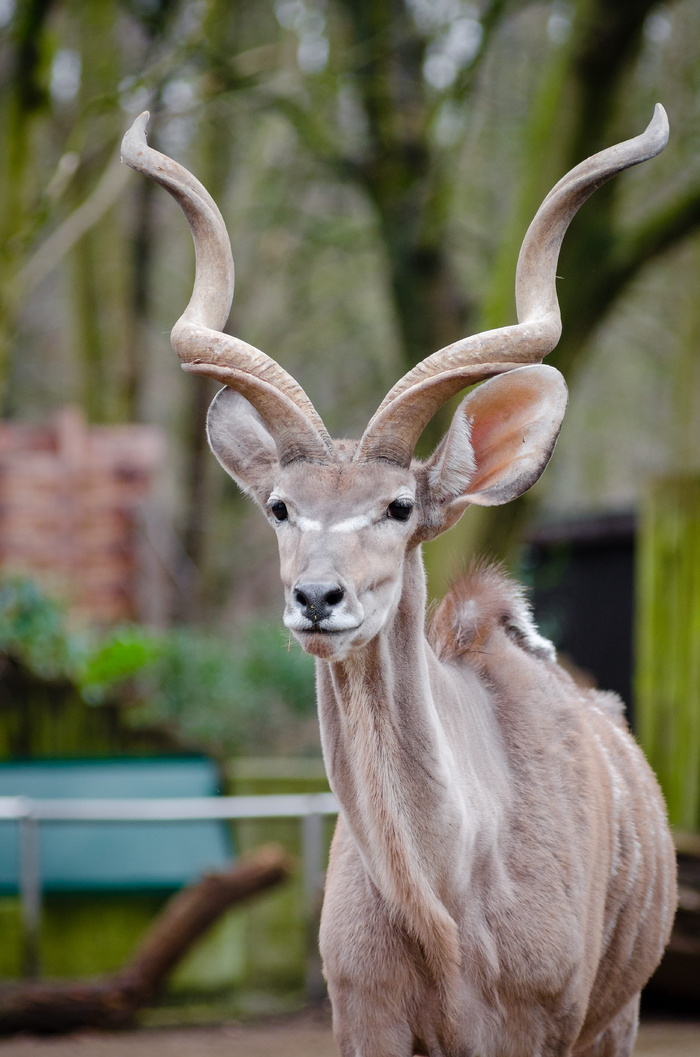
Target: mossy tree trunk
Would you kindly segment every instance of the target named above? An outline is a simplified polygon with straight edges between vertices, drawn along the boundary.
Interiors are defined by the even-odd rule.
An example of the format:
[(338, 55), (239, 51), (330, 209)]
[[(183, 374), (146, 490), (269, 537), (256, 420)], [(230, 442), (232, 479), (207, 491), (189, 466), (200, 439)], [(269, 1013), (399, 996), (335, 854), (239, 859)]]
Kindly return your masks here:
[(5, 73), (6, 86), (0, 94), (0, 185), (4, 189), (0, 201), (0, 412), (6, 412), (8, 405), (8, 378), (16, 330), (19, 299), (16, 277), (32, 235), (36, 188), (32, 164), (34, 136), (37, 119), (47, 110), (48, 98), (46, 74), (50, 16), (55, 3), (51, 0), (26, 0), (18, 5), (8, 29), (9, 69)]
[(638, 736), (664, 790), (672, 825), (683, 831), (700, 832), (700, 477), (677, 477), (659, 480), (650, 488), (643, 513), (638, 548), (636, 670), (636, 711)]
[[(192, 622), (202, 617), (205, 553), (211, 519), (215, 482), (219, 477), (209, 451), (205, 428), (207, 410), (218, 387), (210, 379), (194, 376), (189, 380), (190, 390), (186, 412), (186, 450), (185, 511), (182, 532), (183, 544), (195, 575), (185, 579), (184, 588), (176, 602), (175, 619)], [(216, 98), (222, 85), (227, 84), (228, 64), (238, 45), (241, 13), (239, 6), (226, 0), (210, 0), (203, 25), (206, 48), (208, 80), (212, 95), (199, 128), (196, 143), (198, 177), (216, 201), (223, 205), (226, 187), (230, 174), (235, 142), (235, 130), (232, 126), (230, 111), (216, 107)]]
[[(108, 210), (99, 223), (85, 233), (76, 245), (72, 255), (73, 273), (72, 289), (76, 348), (81, 368), (81, 404), (89, 421), (99, 423), (119, 418), (117, 394), (119, 390), (111, 362), (125, 345), (125, 332), (122, 328), (126, 315), (126, 262), (120, 252), (122, 242), (118, 235), (118, 219), (114, 210)], [(103, 171), (110, 157), (116, 150), (123, 121), (120, 112), (106, 102), (114, 97), (114, 88), (119, 80), (119, 57), (114, 45), (117, 21), (115, 5), (97, 0), (81, 0), (79, 17), (74, 20), (80, 36), (79, 45), (81, 54), (91, 59), (82, 63), (78, 101), (82, 110), (92, 108), (100, 114), (100, 123), (103, 127), (102, 149), (97, 152), (91, 143), (80, 144), (82, 158), (73, 188), (76, 205), (85, 198), (98, 172)], [(117, 304), (121, 307), (117, 313), (108, 310)]]
[(448, 190), (433, 140), (434, 103), (423, 73), (427, 41), (417, 32), (407, 4), (372, 0), (340, 0), (351, 28), (357, 62), (353, 75), (366, 118), (366, 150), (352, 162), (356, 177), (375, 207), (380, 233), (386, 249), (390, 285), (400, 337), (400, 349), (407, 370), (426, 355), (463, 336), (469, 313), (467, 302), (454, 273), (446, 239)]
[[(483, 328), (505, 325), (513, 321), (513, 279), (519, 242), (542, 197), (558, 177), (584, 159), (619, 139), (618, 120), (635, 61), (639, 58), (646, 19), (660, 5), (654, 0), (624, 0), (612, 6), (603, 0), (579, 0), (575, 10), (570, 39), (543, 72), (542, 87), (531, 113), (527, 136), (527, 166), (502, 254), (496, 264), (481, 323)], [(571, 386), (593, 335), (624, 292), (645, 266), (694, 232), (700, 223), (700, 187), (696, 182), (678, 193), (675, 198), (644, 212), (635, 226), (624, 223), (620, 207), (621, 180), (616, 178), (597, 191), (585, 205), (581, 215), (574, 219), (564, 241), (558, 268), (558, 290), (563, 326), (562, 339), (546, 361), (562, 371)], [(500, 560), (511, 561), (535, 505), (527, 494), (506, 509), (492, 508), (482, 513), (474, 540), (478, 552)]]

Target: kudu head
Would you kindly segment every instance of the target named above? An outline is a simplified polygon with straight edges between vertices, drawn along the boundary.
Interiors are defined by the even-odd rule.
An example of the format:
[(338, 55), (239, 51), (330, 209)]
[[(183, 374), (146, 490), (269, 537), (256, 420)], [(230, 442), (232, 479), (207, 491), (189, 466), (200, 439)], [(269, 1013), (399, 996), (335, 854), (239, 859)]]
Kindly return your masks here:
[[(559, 248), (572, 217), (592, 192), (617, 172), (657, 154), (669, 138), (665, 112), (659, 105), (645, 133), (593, 156), (569, 172), (547, 196), (524, 237), (516, 274), (517, 324), (463, 339), (427, 357), (403, 377), (386, 396), (358, 442), (332, 440), (305, 392), (274, 360), (239, 339), (222, 333), (233, 295), (233, 264), (224, 222), (210, 195), (186, 169), (146, 145), (147, 113), (140, 116), (123, 139), (122, 156), (129, 165), (161, 183), (178, 200), (191, 226), (197, 255), (193, 297), (172, 331), (172, 342), (186, 370), (218, 379), (225, 386), (213, 401), (208, 418), (209, 444), (226, 471), (257, 502), (277, 532), (285, 597), (284, 621), (306, 651), (324, 659), (339, 659), (370, 641), (389, 620), (401, 598), (403, 561), (408, 549), (451, 528), (469, 504), (498, 505), (520, 496), (541, 476), (553, 449), (566, 407), (566, 385), (558, 371), (539, 362), (558, 343), (561, 327), (555, 284)], [(445, 437), (427, 462), (412, 457), (419, 437), (434, 414), (453, 394), (482, 381), (460, 404)]]

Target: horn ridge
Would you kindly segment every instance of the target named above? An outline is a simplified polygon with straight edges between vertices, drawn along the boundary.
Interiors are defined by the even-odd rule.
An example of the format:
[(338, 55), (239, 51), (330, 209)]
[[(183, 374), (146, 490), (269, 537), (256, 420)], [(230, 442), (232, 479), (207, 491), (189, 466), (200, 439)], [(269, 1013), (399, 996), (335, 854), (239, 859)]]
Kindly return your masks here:
[[(656, 104), (650, 124), (640, 135), (605, 149), (583, 161), (558, 181), (545, 198), (528, 228), (521, 249), (516, 270), (516, 308), (518, 320), (531, 318), (549, 312), (559, 313), (555, 282), (557, 261), (562, 242), (571, 221), (578, 210), (593, 193), (615, 175), (660, 153), (668, 142), (669, 130), (667, 114), (661, 104)], [(546, 240), (547, 244), (543, 256), (544, 260), (538, 264), (541, 243)], [(539, 268), (544, 272), (539, 282), (531, 281)]]
[(280, 465), (285, 466), (299, 460), (326, 464), (337, 459), (334, 451), (330, 453), (309, 421), (289, 397), (272, 384), (242, 369), (206, 363), (185, 363), (182, 368), (187, 372), (211, 378), (235, 390), (255, 407), (266, 425), (274, 417), (278, 423), (274, 435)]

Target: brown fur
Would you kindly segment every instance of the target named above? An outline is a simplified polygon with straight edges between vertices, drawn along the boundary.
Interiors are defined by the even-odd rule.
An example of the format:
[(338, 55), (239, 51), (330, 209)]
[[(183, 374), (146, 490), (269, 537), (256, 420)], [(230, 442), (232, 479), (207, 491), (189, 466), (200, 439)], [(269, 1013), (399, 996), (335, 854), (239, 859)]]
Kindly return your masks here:
[[(361, 847), (369, 843), (394, 878), (393, 896), (383, 881), (375, 888), (357, 851), (358, 827), (350, 786), (357, 789), (358, 771), (351, 780), (343, 763), (341, 732), (325, 738), (331, 777), (344, 805), (332, 851), (322, 932), (322, 945), (342, 1055), (423, 1053), (456, 1057), (504, 1057), (572, 1055), (579, 1057), (628, 1057), (634, 1041), (638, 992), (659, 958), (669, 932), (674, 906), (674, 858), (657, 784), (607, 694), (579, 688), (565, 671), (548, 658), (524, 607), (522, 590), (493, 568), (478, 567), (437, 607), (429, 636), (444, 668), (463, 679), (463, 693), (478, 693), (477, 725), (486, 723), (484, 747), (496, 736), (490, 796), (506, 800), (500, 823), (477, 838), (469, 882), (460, 904), (460, 876), (445, 880), (440, 899), (457, 927), (459, 968), (455, 971), (454, 939), (431, 931), (429, 916), (421, 926), (415, 917), (416, 902), (436, 888), (420, 859), (427, 854), (439, 862), (455, 853), (453, 838), (444, 840), (433, 790), (421, 780), (417, 755), (403, 761), (392, 754), (394, 698), (408, 728), (412, 723), (405, 693), (399, 702), (386, 683), (400, 679), (402, 647), (395, 640), (380, 669), (366, 656), (360, 674), (353, 662), (319, 667), (321, 720), (330, 709), (333, 723), (350, 714), (369, 724), (366, 735), (355, 729), (352, 739), (354, 760), (364, 759), (363, 782), (374, 781), (368, 738), (382, 746), (386, 761), (376, 806), (386, 816), (375, 836), (358, 836)], [(464, 705), (447, 697), (437, 702), (441, 724), (450, 737), (465, 720)], [(415, 653), (419, 612), (411, 605), (398, 613), (405, 648)], [(410, 804), (411, 830), (398, 831), (390, 802), (399, 787)], [(341, 679), (341, 671), (355, 671), (354, 706)], [(496, 781), (501, 751), (510, 788), (505, 792)], [(405, 595), (417, 593), (413, 576), (421, 572), (410, 560)], [(421, 852), (420, 827), (427, 827)]]
[[(453, 428), (432, 460), (403, 469), (387, 462), (276, 465), (270, 436), (240, 398), (223, 393), (210, 412), (210, 436), (221, 461), (266, 511), (278, 534), (286, 624), (317, 662), (317, 691), (324, 760), (341, 812), (331, 851), (321, 929), (321, 949), (333, 1007), (335, 1031), (343, 1057), (406, 1057), (415, 1052), (437, 1057), (630, 1057), (638, 993), (660, 959), (674, 913), (674, 855), (656, 780), (624, 725), (617, 699), (576, 685), (534, 626), (524, 594), (495, 568), (477, 565), (437, 608), (425, 637), (426, 584), (418, 542), (441, 533), (460, 516), (471, 494), (471, 480), (457, 471), (470, 463), (469, 432)], [(334, 585), (340, 602), (330, 607), (318, 632), (298, 598), (308, 584)], [(512, 436), (502, 459), (484, 436), (491, 423), (498, 434), (499, 418), (477, 424), (490, 467), (497, 463), (517, 494), (519, 448), (512, 450)], [(399, 496), (412, 496), (411, 517), (400, 523), (386, 513)], [(551, 446), (539, 430), (532, 459)], [(478, 416), (469, 396), (457, 415)], [(286, 516), (276, 524), (272, 505), (283, 501)], [(499, 398), (506, 399), (507, 374), (500, 383)]]
[(462, 654), (479, 651), (493, 632), (502, 627), (512, 639), (527, 651), (539, 655), (547, 651), (535, 628), (524, 588), (510, 580), (497, 565), (479, 562), (474, 564), (464, 578), (457, 582), (435, 610), (428, 625), (427, 638), (441, 661), (454, 660)]

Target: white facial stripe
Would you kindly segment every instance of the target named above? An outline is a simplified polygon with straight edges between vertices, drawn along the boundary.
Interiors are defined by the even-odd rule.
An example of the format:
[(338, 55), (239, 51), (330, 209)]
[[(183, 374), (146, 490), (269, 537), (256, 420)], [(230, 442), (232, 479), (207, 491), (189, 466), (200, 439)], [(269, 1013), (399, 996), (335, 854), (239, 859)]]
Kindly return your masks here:
[(350, 518), (329, 526), (329, 531), (336, 532), (350, 532), (357, 531), (371, 524), (374, 520), (371, 514), (361, 516), (357, 516)]
[(298, 517), (297, 522), (297, 526), (301, 532), (322, 531), (322, 526), (321, 522), (304, 517)]
[[(328, 526), (328, 531), (335, 532), (351, 532), (356, 531), (372, 523), (372, 515), (366, 515), (364, 516), (357, 516)], [(323, 529), (322, 522), (301, 516), (297, 518), (296, 525), (301, 532), (317, 532)]]
[[(355, 516), (330, 525), (326, 528), (329, 532), (346, 533), (356, 532), (374, 523), (376, 517), (369, 512), (368, 514)], [(324, 527), (321, 522), (301, 516), (297, 520), (296, 524), (300, 531), (305, 532), (316, 532), (321, 531)]]
[[(370, 512), (363, 515), (357, 515), (326, 526), (327, 531), (337, 533), (349, 533), (356, 532), (374, 523), (377, 517), (374, 513)], [(318, 532), (324, 529), (323, 523), (317, 520), (298, 515), (295, 526), (302, 532)], [(400, 501), (414, 502), (414, 496), (409, 492), (401, 494), (396, 498)], [(270, 505), (279, 498), (273, 493), (268, 501)]]

